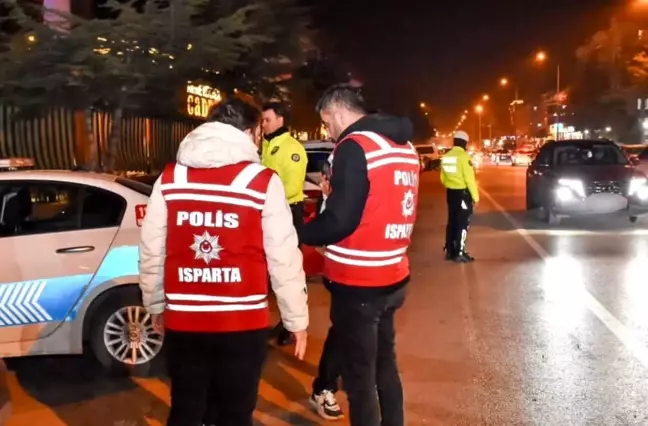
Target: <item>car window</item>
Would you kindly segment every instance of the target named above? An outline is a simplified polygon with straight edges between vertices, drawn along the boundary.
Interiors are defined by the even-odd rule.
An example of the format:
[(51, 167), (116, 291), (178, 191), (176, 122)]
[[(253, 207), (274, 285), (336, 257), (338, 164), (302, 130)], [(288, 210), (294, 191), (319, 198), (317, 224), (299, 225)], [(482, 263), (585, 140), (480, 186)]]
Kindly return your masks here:
[(554, 154), (554, 161), (557, 166), (591, 166), (614, 165), (620, 165), (627, 164), (628, 160), (622, 150), (614, 145), (610, 144), (566, 144), (564, 145), (556, 146)]
[(328, 159), (332, 151), (326, 150), (317, 150), (315, 151), (307, 151), (308, 164), (307, 165), (307, 173), (311, 173), (320, 172), (323, 170), (324, 164), (328, 163)]
[(81, 221), (81, 229), (86, 229), (110, 227), (115, 227), (120, 225), (126, 208), (126, 200), (116, 193), (98, 188), (90, 187), (85, 187), (82, 200)]
[(121, 196), (101, 189), (68, 183), (40, 181), (36, 182), (31, 182), (6, 182), (0, 183), (0, 237), (23, 235), (29, 235), (116, 226), (120, 224), (127, 203)]
[(432, 146), (416, 146), (415, 148), (419, 154), (434, 154), (435, 152), (435, 148)]

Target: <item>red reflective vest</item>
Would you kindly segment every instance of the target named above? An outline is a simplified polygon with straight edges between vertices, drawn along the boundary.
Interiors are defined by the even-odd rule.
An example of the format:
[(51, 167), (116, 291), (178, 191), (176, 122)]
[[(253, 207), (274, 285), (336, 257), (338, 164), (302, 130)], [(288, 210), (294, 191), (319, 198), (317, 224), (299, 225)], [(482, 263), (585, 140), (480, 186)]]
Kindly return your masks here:
[(162, 174), (161, 189), (167, 208), (166, 260), (164, 266), (164, 284), (166, 300), (165, 326), (172, 330), (199, 332), (230, 332), (262, 329), (269, 326), (267, 263), (263, 246), (262, 215), (268, 185), (273, 174), (271, 170), (255, 163), (242, 162), (237, 164), (211, 169), (196, 169), (177, 164), (168, 165)]
[(361, 145), (365, 153), (370, 187), (368, 197), (361, 221), (357, 229), (351, 235), (340, 242), (326, 247), (325, 256), (324, 275), (330, 280), (340, 284), (361, 287), (379, 287), (388, 286), (402, 281), (410, 274), (409, 261), (406, 253), (410, 242), (417, 211), (419, 170), (419, 160), (417, 152), (411, 144), (399, 145), (382, 136), (372, 132), (356, 132), (346, 136)]

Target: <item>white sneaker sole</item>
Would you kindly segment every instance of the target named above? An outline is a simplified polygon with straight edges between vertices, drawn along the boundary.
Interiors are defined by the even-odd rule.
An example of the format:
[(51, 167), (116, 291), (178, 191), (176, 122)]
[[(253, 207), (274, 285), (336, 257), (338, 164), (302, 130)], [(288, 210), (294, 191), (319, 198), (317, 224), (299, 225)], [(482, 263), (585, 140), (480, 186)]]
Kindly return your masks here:
[(312, 409), (321, 417), (326, 420), (332, 421), (336, 421), (341, 420), (345, 418), (344, 414), (340, 414), (342, 415), (335, 417), (329, 416), (331, 415), (326, 414), (322, 406), (315, 400), (311, 397), (309, 397), (309, 403)]

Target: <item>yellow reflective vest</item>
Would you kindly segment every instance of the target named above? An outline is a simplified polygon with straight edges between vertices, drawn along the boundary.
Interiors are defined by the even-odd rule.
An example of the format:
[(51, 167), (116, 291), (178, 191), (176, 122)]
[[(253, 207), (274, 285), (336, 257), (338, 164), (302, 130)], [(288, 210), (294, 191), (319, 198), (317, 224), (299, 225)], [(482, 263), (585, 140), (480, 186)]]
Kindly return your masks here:
[(469, 154), (461, 147), (455, 146), (442, 157), (441, 162), (441, 169), (440, 176), (442, 184), (449, 189), (468, 189), (474, 202), (479, 202), (479, 196), (474, 169), (470, 160)]
[(288, 131), (268, 141), (264, 140), (262, 146), (262, 154), (261, 159), (263, 165), (275, 171), (278, 175), (283, 183), (287, 199), (289, 204), (293, 204), (304, 200), (303, 186), (305, 181), (307, 165), (307, 159), (306, 152), (302, 144), (291, 136)]

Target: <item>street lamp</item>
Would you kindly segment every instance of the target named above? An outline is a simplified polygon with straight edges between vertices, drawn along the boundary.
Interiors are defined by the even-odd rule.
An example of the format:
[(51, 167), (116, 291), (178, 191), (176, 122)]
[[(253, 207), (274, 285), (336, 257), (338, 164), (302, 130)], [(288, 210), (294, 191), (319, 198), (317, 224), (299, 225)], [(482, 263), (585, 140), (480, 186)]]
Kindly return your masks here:
[(483, 106), (478, 104), (475, 108), (475, 112), (478, 116), (478, 139), (481, 144), (482, 138), (482, 114), (484, 110)]
[(420, 105), (421, 108), (426, 108), (426, 106), (425, 102), (421, 102)]
[(484, 94), (482, 97), (483, 102), (484, 101), (488, 101), (490, 98), (488, 94)]
[[(556, 67), (556, 102), (559, 106), (560, 102), (560, 64), (557, 64)], [(544, 63), (548, 58), (547, 54), (543, 51), (536, 52), (535, 58), (536, 62), (540, 63)], [(560, 117), (558, 114), (556, 117), (556, 124), (558, 125), (560, 122)], [(556, 138), (560, 140), (560, 133), (557, 128), (556, 134)]]

